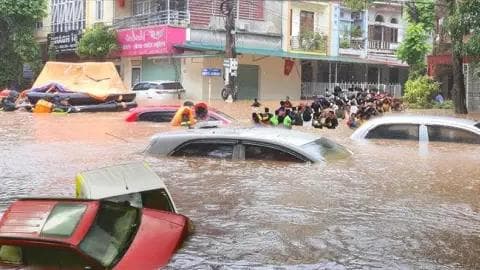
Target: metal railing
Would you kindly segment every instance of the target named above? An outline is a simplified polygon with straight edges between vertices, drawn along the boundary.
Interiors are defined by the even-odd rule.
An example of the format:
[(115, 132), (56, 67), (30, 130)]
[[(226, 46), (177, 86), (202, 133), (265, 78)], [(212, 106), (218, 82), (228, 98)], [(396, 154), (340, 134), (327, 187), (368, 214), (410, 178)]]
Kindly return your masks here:
[(380, 50), (395, 51), (398, 45), (398, 43), (389, 42), (387, 41), (373, 40), (369, 40), (368, 43), (368, 48), (371, 49), (376, 50)]
[(348, 43), (345, 43), (345, 39), (341, 38), (339, 39), (340, 49), (347, 49), (362, 50), (365, 48), (365, 44), (364, 40), (358, 39), (352, 39), (348, 40), (347, 39)]
[(137, 15), (130, 17), (115, 19), (112, 27), (119, 29), (126, 28), (134, 28), (143, 26), (156, 25), (162, 25), (187, 26), (190, 21), (190, 15), (188, 11), (168, 10), (163, 10), (157, 12), (146, 14)]
[(327, 82), (302, 82), (301, 87), (301, 99), (311, 99), (317, 96), (326, 94), (326, 90), (328, 89), (329, 93), (333, 94), (334, 89), (337, 85), (342, 89), (342, 93), (347, 94), (353, 90), (355, 93), (358, 88), (369, 91), (373, 93), (388, 93), (396, 97), (402, 97), (402, 88), (401, 84), (388, 84), (378, 83), (356, 82), (329, 83)]
[(322, 53), (326, 53), (327, 51), (328, 36), (324, 35), (322, 35), (318, 37), (311, 37), (313, 38), (298, 36), (291, 36), (290, 45), (292, 50), (300, 50), (305, 51)]

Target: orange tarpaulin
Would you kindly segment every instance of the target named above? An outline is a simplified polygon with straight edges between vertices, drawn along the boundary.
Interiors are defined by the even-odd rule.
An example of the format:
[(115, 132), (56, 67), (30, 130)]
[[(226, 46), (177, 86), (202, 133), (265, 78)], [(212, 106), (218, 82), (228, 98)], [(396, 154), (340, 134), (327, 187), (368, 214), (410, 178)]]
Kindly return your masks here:
[(97, 99), (102, 100), (111, 94), (123, 94), (132, 93), (124, 84), (117, 71), (113, 63), (109, 62), (90, 62), (78, 63), (56, 62), (47, 62), (42, 71), (36, 80), (32, 88), (38, 88), (52, 83), (56, 83), (60, 84), (70, 91), (74, 92), (85, 93)]

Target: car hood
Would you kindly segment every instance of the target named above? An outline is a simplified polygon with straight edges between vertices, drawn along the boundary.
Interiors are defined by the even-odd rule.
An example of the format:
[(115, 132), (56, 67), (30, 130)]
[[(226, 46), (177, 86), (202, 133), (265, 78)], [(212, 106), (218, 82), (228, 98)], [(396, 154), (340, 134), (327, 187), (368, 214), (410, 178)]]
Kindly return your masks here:
[(158, 269), (166, 265), (176, 250), (182, 243), (187, 234), (188, 226), (188, 219), (184, 216), (167, 212), (144, 208), (142, 211), (141, 223), (136, 234), (135, 238), (126, 253), (114, 269)]

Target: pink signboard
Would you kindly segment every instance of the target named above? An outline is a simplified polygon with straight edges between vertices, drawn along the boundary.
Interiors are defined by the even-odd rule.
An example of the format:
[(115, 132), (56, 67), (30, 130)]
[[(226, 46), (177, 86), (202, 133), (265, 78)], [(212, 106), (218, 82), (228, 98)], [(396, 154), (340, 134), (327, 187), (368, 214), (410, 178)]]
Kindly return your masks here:
[(162, 25), (160, 26), (152, 26), (130, 29), (122, 29), (117, 31), (117, 36), (121, 49), (120, 56), (137, 56), (152, 55), (171, 54), (175, 52), (173, 45), (182, 44), (185, 42), (186, 36), (185, 28), (179, 28)]

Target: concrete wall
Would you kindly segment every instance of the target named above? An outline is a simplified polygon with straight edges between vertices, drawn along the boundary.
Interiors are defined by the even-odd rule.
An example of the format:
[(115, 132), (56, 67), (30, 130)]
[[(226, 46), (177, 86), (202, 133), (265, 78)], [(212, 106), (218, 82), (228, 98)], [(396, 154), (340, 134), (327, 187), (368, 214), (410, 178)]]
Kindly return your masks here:
[[(251, 55), (241, 55), (239, 58), (239, 64), (252, 65), (259, 65), (259, 100), (279, 100), (289, 96), (293, 99), (299, 99), (301, 91), (300, 72), (300, 62), (296, 62), (294, 67), (288, 76), (284, 75), (284, 60), (280, 58), (269, 57), (260, 59)], [(182, 83), (187, 91), (187, 98), (195, 100), (208, 100), (208, 78), (201, 75), (202, 68), (222, 68), (223, 62), (223, 58), (186, 58), (182, 60)], [(211, 77), (212, 85), (211, 100), (220, 99), (220, 93), (224, 86), (224, 82), (223, 77)]]
[[(265, 34), (269, 34), (280, 35), (282, 32), (282, 9), (284, 1), (280, 0), (269, 0), (264, 2), (264, 20), (256, 20), (236, 19), (236, 26), (238, 33), (245, 32)], [(225, 18), (218, 16), (211, 16), (210, 19), (209, 28), (215, 30), (221, 30), (225, 29)], [(239, 1), (247, 1), (245, 0), (236, 0)]]
[(103, 0), (103, 18), (99, 20), (96, 19), (96, 12), (97, 14), (96, 5), (96, 1), (94, 0), (87, 0), (86, 3), (86, 8), (85, 12), (86, 18), (86, 27), (92, 27), (94, 23), (102, 22), (107, 25), (111, 25), (113, 23), (114, 13), (114, 8), (116, 1), (107, 0)]
[[(246, 33), (238, 32), (236, 45), (239, 47), (255, 48), (270, 49), (275, 49), (282, 50), (282, 40), (280, 35), (267, 35), (250, 33)], [(190, 29), (188, 39), (190, 41), (197, 42), (203, 44), (210, 44), (224, 46), (225, 42), (226, 34), (224, 30), (220, 31), (215, 31), (204, 29)]]

